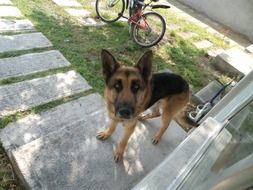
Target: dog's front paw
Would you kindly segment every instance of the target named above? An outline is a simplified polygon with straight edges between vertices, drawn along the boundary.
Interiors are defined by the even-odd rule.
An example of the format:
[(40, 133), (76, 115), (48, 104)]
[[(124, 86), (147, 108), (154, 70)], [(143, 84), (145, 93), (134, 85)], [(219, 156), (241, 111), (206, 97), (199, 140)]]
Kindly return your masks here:
[(123, 153), (116, 151), (115, 155), (114, 156), (114, 161), (117, 162), (121, 160), (122, 160), (123, 154)]
[(161, 138), (157, 136), (155, 136), (154, 138), (153, 136), (152, 142), (155, 146), (156, 145), (160, 142)]
[(106, 133), (108, 132), (102, 131), (100, 132), (98, 132), (96, 136), (99, 140), (106, 140), (109, 136), (110, 138), (110, 134)]

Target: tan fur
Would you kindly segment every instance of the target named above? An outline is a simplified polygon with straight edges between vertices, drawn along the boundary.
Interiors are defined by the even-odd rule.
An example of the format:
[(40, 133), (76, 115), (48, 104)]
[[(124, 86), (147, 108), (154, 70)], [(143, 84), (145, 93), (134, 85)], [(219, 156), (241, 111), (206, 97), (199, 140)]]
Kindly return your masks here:
[[(104, 68), (104, 73), (106, 84), (104, 95), (107, 105), (108, 114), (110, 119), (110, 124), (109, 122), (108, 128), (103, 131), (97, 133), (97, 139), (105, 140), (111, 136), (119, 122), (122, 122), (124, 126), (124, 132), (119, 143), (114, 156), (115, 161), (121, 160), (124, 153), (125, 148), (130, 137), (134, 130), (137, 123), (138, 119), (148, 119), (154, 117), (161, 116), (163, 125), (159, 131), (155, 135), (153, 139), (153, 144), (157, 144), (168, 127), (171, 121), (176, 114), (186, 106), (189, 100), (190, 93), (188, 91), (161, 99), (157, 105), (157, 107), (153, 113), (149, 115), (142, 117), (138, 116), (145, 111), (145, 109), (151, 98), (151, 87), (150, 82), (151, 72), (150, 70), (150, 75), (146, 76), (147, 84), (144, 81), (145, 76), (142, 72), (142, 64), (147, 64), (152, 59), (152, 55), (150, 56), (144, 55), (139, 61), (137, 65), (133, 67), (129, 67), (118, 64), (109, 52), (106, 51), (102, 53), (103, 66)], [(128, 102), (129, 104), (134, 106), (134, 112), (132, 117), (128, 119), (123, 119), (118, 117), (116, 113), (115, 107), (115, 103), (118, 99), (121, 102)], [(142, 90), (139, 90), (137, 93), (133, 93), (131, 89), (134, 81), (137, 81)], [(119, 92), (114, 88), (115, 82), (120, 80), (122, 88)], [(160, 108), (163, 111), (160, 114)], [(110, 75), (110, 78), (107, 76)]]
[[(159, 112), (160, 109), (158, 108), (156, 109), (156, 113), (151, 116), (155, 116), (154, 117), (160, 116), (161, 113), (162, 125), (163, 125), (160, 130), (156, 133), (153, 139), (153, 144), (156, 144), (160, 142), (162, 136), (166, 130), (168, 128), (171, 121), (187, 104), (189, 102), (190, 92), (189, 91), (176, 95), (162, 99), (160, 104), (158, 105), (161, 107), (162, 113)], [(153, 117), (147, 117), (149, 118), (145, 118), (143, 119), (148, 119)]]

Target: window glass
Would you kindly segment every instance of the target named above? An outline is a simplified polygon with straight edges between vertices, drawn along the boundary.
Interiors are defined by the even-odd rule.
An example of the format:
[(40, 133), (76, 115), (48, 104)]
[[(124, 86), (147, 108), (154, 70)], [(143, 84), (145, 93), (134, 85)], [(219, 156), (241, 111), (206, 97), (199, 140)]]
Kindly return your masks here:
[[(181, 185), (180, 189), (210, 189), (218, 183), (221, 183), (222, 180), (241, 172), (244, 166), (250, 162), (251, 162), (251, 165), (247, 165), (247, 167), (253, 167), (253, 101), (233, 116), (231, 118), (228, 122), (225, 127), (210, 145), (199, 161), (199, 162), (189, 175), (187, 177)], [(251, 175), (251, 182), (253, 182), (253, 175)]]

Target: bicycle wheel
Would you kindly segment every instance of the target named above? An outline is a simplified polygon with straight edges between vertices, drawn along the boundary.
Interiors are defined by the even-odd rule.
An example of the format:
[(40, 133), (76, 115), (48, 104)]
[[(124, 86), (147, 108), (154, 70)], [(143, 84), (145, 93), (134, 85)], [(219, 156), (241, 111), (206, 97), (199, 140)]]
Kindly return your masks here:
[(163, 37), (165, 33), (166, 28), (166, 24), (164, 18), (159, 14), (155, 12), (146, 12), (148, 13), (144, 13), (140, 19), (138, 21), (132, 28), (132, 34), (134, 42), (143, 47), (150, 47), (156, 45)]
[(123, 14), (125, 7), (125, 1), (123, 0), (96, 0), (96, 11), (97, 15), (101, 18), (101, 20), (107, 23), (109, 23), (117, 21)]

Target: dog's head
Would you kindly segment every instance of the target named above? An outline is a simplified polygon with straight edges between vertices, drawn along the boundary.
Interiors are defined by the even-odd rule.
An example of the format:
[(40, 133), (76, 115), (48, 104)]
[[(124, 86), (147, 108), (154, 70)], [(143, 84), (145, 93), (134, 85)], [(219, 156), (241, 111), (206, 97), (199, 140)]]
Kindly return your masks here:
[(149, 82), (151, 78), (152, 62), (153, 56), (152, 51), (147, 51), (139, 60), (136, 65), (132, 66), (125, 66), (118, 63), (111, 53), (106, 50), (102, 50), (101, 54), (103, 70), (103, 74), (106, 84), (105, 93), (105, 97), (107, 101), (109, 110), (116, 118), (123, 119), (131, 119), (137, 117), (147, 98), (149, 87)]

